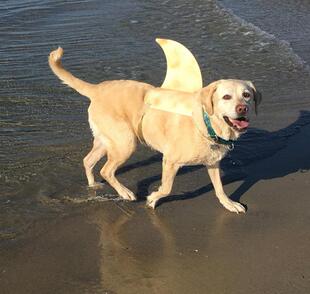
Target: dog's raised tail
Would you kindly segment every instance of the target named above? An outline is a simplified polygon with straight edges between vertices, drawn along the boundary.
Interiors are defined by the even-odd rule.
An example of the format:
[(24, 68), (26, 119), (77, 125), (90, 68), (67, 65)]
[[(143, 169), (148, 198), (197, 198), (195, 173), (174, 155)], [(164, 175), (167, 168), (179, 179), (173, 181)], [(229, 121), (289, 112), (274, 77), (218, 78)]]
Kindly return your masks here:
[(93, 91), (95, 90), (95, 85), (84, 81), (79, 79), (63, 68), (61, 61), (62, 56), (64, 51), (60, 46), (58, 49), (51, 52), (48, 59), (50, 68), (51, 68), (55, 75), (58, 76), (61, 81), (65, 84), (69, 86), (74, 89), (82, 95), (87, 97), (91, 99)]

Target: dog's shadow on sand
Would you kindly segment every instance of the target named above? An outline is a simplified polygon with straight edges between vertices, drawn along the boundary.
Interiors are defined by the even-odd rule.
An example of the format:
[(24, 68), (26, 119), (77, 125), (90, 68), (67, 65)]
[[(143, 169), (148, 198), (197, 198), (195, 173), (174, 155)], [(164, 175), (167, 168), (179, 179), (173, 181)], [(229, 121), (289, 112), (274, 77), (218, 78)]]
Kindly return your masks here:
[[(250, 130), (246, 135), (242, 136), (236, 145), (234, 150), (230, 152), (222, 162), (221, 167), (224, 172), (222, 179), (224, 185), (241, 180), (243, 181), (239, 187), (229, 196), (232, 200), (239, 201), (243, 194), (259, 181), (264, 180), (282, 177), (298, 171), (305, 172), (309, 170), (310, 166), (310, 162), (309, 133), (308, 139), (298, 136), (302, 127), (310, 124), (310, 111), (301, 111), (298, 119), (287, 127), (274, 132), (269, 132), (264, 130), (254, 129)], [(213, 190), (212, 183), (192, 191), (185, 192), (181, 194), (172, 194), (162, 200), (165, 202), (194, 198)], [(149, 194), (150, 186), (161, 180), (161, 173), (151, 177), (145, 178), (138, 182), (136, 192), (139, 199), (142, 199)], [(135, 168), (138, 168), (160, 162), (162, 157), (159, 153), (145, 160), (132, 164), (127, 165), (120, 169), (118, 173), (124, 173)], [(195, 166), (193, 167), (185, 167), (180, 170), (178, 175), (191, 173), (205, 167), (201, 166)], [(261, 160), (267, 158), (271, 160)]]
[(304, 173), (310, 170), (310, 150), (309, 146), (310, 140), (310, 136), (309, 127), (306, 131), (301, 128), (310, 124), (310, 111), (301, 111), (297, 120), (287, 127), (275, 132), (266, 132), (265, 144), (258, 145), (258, 148), (254, 145), (252, 150), (262, 155), (262, 157), (267, 159), (263, 161), (259, 161), (245, 168), (247, 170), (247, 174), (242, 183), (233, 193), (230, 198), (236, 201), (239, 201), (243, 194), (247, 192), (251, 187), (261, 180), (265, 180), (283, 177), (296, 172)]

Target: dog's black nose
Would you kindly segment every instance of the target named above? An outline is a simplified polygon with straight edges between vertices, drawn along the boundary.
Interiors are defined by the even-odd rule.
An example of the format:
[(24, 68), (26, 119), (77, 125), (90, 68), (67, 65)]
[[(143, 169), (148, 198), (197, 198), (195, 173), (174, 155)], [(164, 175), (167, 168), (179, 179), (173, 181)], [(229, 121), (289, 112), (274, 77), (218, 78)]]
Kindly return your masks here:
[(248, 106), (243, 104), (240, 104), (236, 106), (236, 111), (238, 115), (243, 115), (247, 114), (248, 110)]

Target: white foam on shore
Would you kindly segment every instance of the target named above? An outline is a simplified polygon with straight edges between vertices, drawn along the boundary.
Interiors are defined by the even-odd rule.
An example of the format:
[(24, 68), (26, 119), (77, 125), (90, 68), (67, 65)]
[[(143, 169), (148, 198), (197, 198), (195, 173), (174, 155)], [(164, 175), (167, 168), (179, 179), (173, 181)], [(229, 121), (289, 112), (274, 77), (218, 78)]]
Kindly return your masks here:
[[(279, 39), (275, 35), (270, 33), (247, 21), (237, 15), (230, 9), (223, 6), (224, 5), (217, 0), (214, 0), (218, 9), (218, 13), (228, 19), (227, 17), (229, 14), (229, 19), (235, 27), (236, 23), (238, 28), (235, 28), (236, 32), (242, 28), (247, 30), (246, 32), (242, 32), (244, 36), (256, 35), (257, 36), (262, 37), (262, 40), (257, 44), (260, 49), (264, 49), (264, 47), (268, 46), (271, 44), (276, 44), (279, 48), (279, 52), (283, 53), (290, 59), (292, 64), (299, 68), (303, 68), (310, 72), (310, 69), (305, 60), (304, 60), (297, 54), (295, 52), (288, 41)], [(259, 50), (258, 46), (253, 46), (251, 50)]]

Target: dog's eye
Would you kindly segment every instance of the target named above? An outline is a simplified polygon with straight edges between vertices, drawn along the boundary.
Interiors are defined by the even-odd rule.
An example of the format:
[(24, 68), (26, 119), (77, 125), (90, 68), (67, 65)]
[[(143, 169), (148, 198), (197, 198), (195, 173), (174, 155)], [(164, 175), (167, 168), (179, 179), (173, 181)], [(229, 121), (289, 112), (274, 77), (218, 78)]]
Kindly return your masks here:
[(244, 93), (242, 94), (244, 98), (250, 98), (250, 93), (246, 92), (242, 92)]
[(223, 99), (228, 100), (229, 100), (233, 97), (229, 95), (225, 95), (224, 94)]

